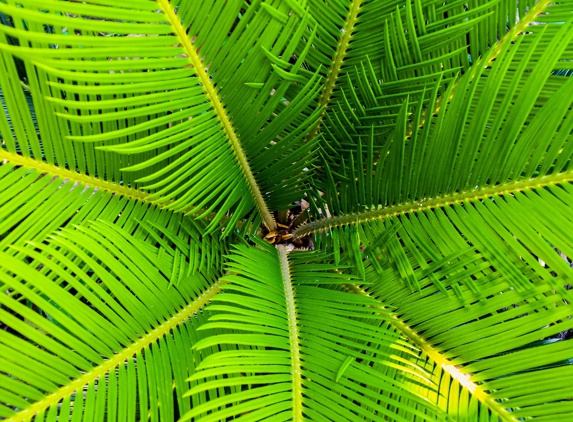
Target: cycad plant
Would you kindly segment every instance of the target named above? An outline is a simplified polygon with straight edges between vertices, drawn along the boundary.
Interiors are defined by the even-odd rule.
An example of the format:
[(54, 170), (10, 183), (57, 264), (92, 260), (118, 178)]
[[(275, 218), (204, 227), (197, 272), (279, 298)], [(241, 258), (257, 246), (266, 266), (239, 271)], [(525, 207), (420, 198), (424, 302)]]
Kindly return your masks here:
[(261, 421), (567, 421), (573, 418), (572, 278), (573, 238), (573, 133), (573, 0), (561, 0), (0, 0), (0, 83), (3, 114), (0, 125), (0, 418), (10, 421)]

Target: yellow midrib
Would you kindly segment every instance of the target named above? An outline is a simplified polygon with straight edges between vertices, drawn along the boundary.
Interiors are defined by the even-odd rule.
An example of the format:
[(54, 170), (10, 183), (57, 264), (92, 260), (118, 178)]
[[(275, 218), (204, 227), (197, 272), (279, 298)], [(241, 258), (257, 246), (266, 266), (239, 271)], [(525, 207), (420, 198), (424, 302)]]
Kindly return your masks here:
[[(395, 316), (389, 320), (390, 324), (410, 340), (437, 365), (445, 372), (449, 374), (451, 378), (456, 380), (461, 386), (469, 391), (470, 395), (476, 398), (496, 414), (499, 418), (505, 422), (518, 422), (513, 416), (478, 385), (472, 381), (470, 374), (465, 374), (440, 353), (414, 332), (414, 331)], [(345, 289), (354, 293), (372, 298), (372, 296), (356, 285), (344, 285)], [(386, 310), (382, 305), (380, 308)]]
[(341, 69), (344, 58), (347, 52), (349, 43), (355, 26), (360, 8), (364, 0), (353, 0), (350, 7), (338, 44), (331, 67), (329, 69), (325, 83), (318, 102), (318, 108), (323, 107), (318, 121), (311, 131), (307, 136), (307, 140), (313, 139), (319, 131), (321, 123), (323, 119), (333, 91)]
[(573, 170), (530, 179), (526, 179), (495, 186), (449, 194), (429, 199), (420, 200), (392, 206), (318, 220), (302, 226), (292, 232), (295, 239), (332, 227), (361, 223), (375, 219), (383, 219), (399, 215), (426, 211), (436, 208), (441, 208), (455, 204), (461, 204), (467, 201), (476, 201), (504, 194), (511, 194), (528, 190), (541, 189), (549, 186), (573, 182)]
[(551, 3), (551, 0), (539, 0), (539, 2), (512, 28), (500, 41), (496, 43), (492, 49), (492, 53), (489, 55), (485, 66), (489, 65), (499, 55), (506, 44), (513, 42), (518, 35), (525, 30), (526, 27), (530, 25), (539, 14), (543, 12), (546, 7)]
[(511, 416), (509, 412), (479, 386), (471, 380), (471, 375), (463, 372), (431, 346), (423, 339), (418, 336), (413, 330), (396, 317), (389, 322), (409, 339), (424, 353), (444, 371), (449, 374), (451, 378), (457, 381), (461, 386), (469, 391), (470, 395), (476, 398), (491, 410), (502, 420), (506, 422), (517, 422), (516, 418)]
[[(163, 208), (175, 201), (172, 200), (164, 201), (160, 205), (156, 202), (161, 200), (162, 196), (152, 200), (148, 199), (149, 193), (144, 191), (128, 187), (87, 175), (76, 172), (37, 160), (6, 151), (0, 148), (0, 162), (4, 160), (13, 164), (35, 170), (48, 175), (66, 180), (70, 183), (77, 183), (87, 187), (91, 187), (130, 199), (136, 200), (162, 208)], [(195, 207), (190, 206), (189, 207), (179, 211), (169, 210), (169, 212), (176, 214), (182, 213), (186, 214)], [(213, 218), (216, 213), (212, 212), (205, 217), (205, 221)], [(197, 216), (205, 212), (202, 209), (193, 214)]]
[(207, 97), (208, 97), (232, 147), (247, 182), (263, 221), (269, 230), (276, 230), (276, 223), (265, 202), (257, 183), (239, 139), (235, 131), (219, 96), (198, 54), (175, 12), (168, 0), (157, 0), (160, 7), (171, 26), (185, 52), (199, 79)]
[(41, 411), (45, 410), (58, 403), (63, 399), (104, 375), (130, 358), (136, 355), (136, 353), (153, 343), (190, 317), (212, 299), (221, 289), (226, 282), (219, 280), (195, 300), (158, 327), (146, 334), (139, 340), (117, 354), (112, 358), (64, 386), (59, 389), (55, 392), (36, 402), (27, 408), (22, 410), (12, 417), (7, 419), (6, 422), (21, 422), (32, 418)]
[(296, 306), (294, 300), (294, 293), (291, 280), (287, 254), (286, 249), (284, 245), (277, 245), (280, 263), (288, 317), (289, 336), (291, 353), (291, 371), (293, 378), (293, 421), (303, 421), (302, 408), (302, 393), (301, 364), (299, 338), (296, 310)]
[(107, 181), (79, 173), (50, 164), (31, 158), (26, 157), (0, 149), (0, 161), (5, 160), (11, 163), (28, 168), (39, 171), (43, 173), (80, 183), (87, 186), (96, 188), (130, 198), (140, 200), (149, 203), (154, 203), (146, 199), (148, 193)]
[[(487, 56), (482, 60), (477, 60), (471, 75), (471, 79), (474, 78), (478, 70), (478, 66), (487, 66), (497, 58), (506, 44), (513, 42), (520, 33), (525, 30), (526, 27), (533, 22), (537, 15), (543, 12), (546, 7), (550, 4), (551, 0), (540, 0), (503, 38), (494, 45)], [(440, 109), (444, 100), (444, 97), (440, 97), (436, 102), (433, 110), (430, 116), (436, 114)], [(419, 128), (423, 126), (428, 118), (427, 110), (424, 110), (417, 125)], [(447, 101), (452, 99), (459, 84), (456, 82), (451, 91)], [(411, 136), (415, 123), (411, 123), (408, 127), (406, 133), (406, 137)]]

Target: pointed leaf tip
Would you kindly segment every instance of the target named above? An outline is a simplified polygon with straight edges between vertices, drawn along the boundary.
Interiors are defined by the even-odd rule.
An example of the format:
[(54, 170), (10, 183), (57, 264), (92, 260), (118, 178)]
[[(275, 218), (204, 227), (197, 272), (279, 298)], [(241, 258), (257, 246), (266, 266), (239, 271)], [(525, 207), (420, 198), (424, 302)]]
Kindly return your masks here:
[(352, 356), (348, 356), (342, 364), (337, 372), (335, 381), (338, 383), (340, 379), (348, 367), (353, 363), (355, 359), (356, 358)]

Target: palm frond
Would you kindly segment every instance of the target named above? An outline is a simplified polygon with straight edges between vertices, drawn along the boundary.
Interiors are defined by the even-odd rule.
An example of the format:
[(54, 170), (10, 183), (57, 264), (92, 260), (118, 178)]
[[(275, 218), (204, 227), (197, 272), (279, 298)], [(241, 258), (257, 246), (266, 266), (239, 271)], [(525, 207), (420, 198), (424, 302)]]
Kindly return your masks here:
[[(184, 420), (209, 412), (205, 420), (217, 420), (244, 415), (251, 420), (261, 420), (270, 416), (283, 420), (320, 419), (353, 419), (383, 420), (387, 418), (404, 421), (415, 416), (421, 420), (433, 420), (441, 414), (427, 402), (403, 389), (404, 380), (411, 378), (425, 388), (432, 388), (418, 367), (393, 356), (394, 349), (417, 356), (416, 351), (408, 347), (395, 331), (387, 329), (388, 313), (376, 308), (376, 302), (360, 296), (328, 288), (352, 281), (352, 277), (333, 271), (337, 268), (325, 255), (295, 251), (288, 254), (281, 244), (277, 248), (259, 242), (260, 248), (239, 245), (229, 257), (229, 275), (222, 279), (228, 281), (223, 294), (217, 296), (209, 309), (216, 313), (202, 329), (232, 329), (237, 334), (209, 336), (193, 346), (198, 350), (216, 345), (251, 345), (254, 349), (216, 353), (203, 360), (191, 380), (205, 380), (188, 392), (190, 396), (228, 386), (241, 386), (240, 391), (200, 405), (185, 415)], [(379, 366), (399, 371), (404, 379), (387, 376), (384, 370), (375, 370)], [(243, 375), (225, 380), (210, 380), (211, 376), (225, 376), (230, 374)], [(414, 403), (407, 407), (400, 405), (408, 401)], [(397, 415), (398, 406), (406, 416)]]
[[(327, 161), (324, 166), (328, 177), (324, 185), (325, 196), (331, 205), (329, 212), (339, 216), (299, 229), (295, 235), (300, 236), (322, 228), (450, 205), (515, 191), (521, 191), (545, 185), (543, 178), (551, 185), (568, 182), (567, 165), (570, 159), (569, 149), (564, 149), (569, 137), (570, 124), (567, 112), (571, 102), (569, 78), (551, 75), (551, 71), (562, 66), (563, 61), (570, 54), (571, 22), (551, 23), (569, 16), (559, 8), (547, 19), (544, 14), (530, 25), (531, 31), (518, 37), (517, 42), (511, 43), (506, 39), (491, 52), (498, 58), (488, 65), (490, 57), (485, 57), (472, 73), (467, 73), (456, 83), (455, 94), (431, 121), (407, 135), (407, 129), (411, 121), (408, 99), (402, 104), (397, 126), (391, 137), (383, 141), (371, 128), (363, 146), (361, 140), (353, 154), (337, 163)], [(420, 117), (422, 104), (418, 103), (412, 115), (416, 119)], [(434, 89), (431, 104), (436, 104), (437, 93)], [(551, 21), (549, 25), (535, 25), (545, 20)], [(449, 92), (454, 91), (454, 85), (450, 85)], [(375, 151), (382, 145), (381, 154)]]
[[(316, 420), (548, 422), (567, 419), (571, 413), (572, 240), (573, 85), (570, 78), (573, 55), (573, 0), (490, 0), (468, 1), (402, 0), (176, 0), (134, 1), (2, 0), (0, 8), (0, 196), (0, 417), (13, 421)], [(292, 250), (296, 244), (319, 250)]]
[[(510, 412), (506, 411), (502, 403), (491, 396), (447, 358), (423, 339), (417, 332), (402, 321), (394, 312), (393, 317), (390, 321), (389, 326), (410, 342), (410, 346), (419, 349), (420, 353), (415, 355), (401, 351), (395, 351), (396, 355), (404, 360), (422, 368), (427, 371), (431, 380), (435, 385), (435, 389), (429, 389), (418, 383), (410, 381), (409, 390), (421, 395), (431, 402), (436, 404), (447, 413), (447, 419), (455, 421), (462, 420), (499, 422), (500, 420), (507, 421), (515, 421)], [(346, 285), (344, 289), (355, 294), (368, 296), (369, 293), (354, 285)], [(386, 305), (382, 309), (393, 309), (393, 307)], [(416, 402), (408, 404), (416, 406)]]
[[(204, 215), (216, 209), (212, 230), (229, 210), (235, 210), (234, 222), (249, 213), (256, 205), (269, 229), (275, 226), (269, 210), (283, 209), (299, 198), (300, 182), (307, 177), (302, 170), (308, 166), (307, 155), (312, 143), (297, 152), (297, 147), (314, 120), (314, 116), (301, 114), (313, 100), (319, 87), (317, 77), (304, 78), (304, 84), (293, 87), (296, 72), (274, 71), (270, 57), (293, 53), (301, 41), (299, 26), (306, 26), (297, 14), (288, 14), (289, 8), (284, 3), (246, 5), (241, 1), (212, 3), (210, 11), (188, 2), (162, 2), (155, 5), (144, 2), (132, 3), (128, 6), (92, 5), (64, 2), (29, 2), (24, 9), (9, 3), (0, 5), (0, 10), (16, 22), (15, 27), (1, 26), (2, 33), (22, 40), (19, 47), (3, 44), (4, 55), (16, 55), (26, 61), (31, 84), (40, 127), (57, 138), (63, 137), (72, 141), (63, 149), (57, 141), (51, 154), (62, 157), (57, 164), (111, 180), (122, 181), (124, 172), (138, 171), (137, 177), (126, 179), (152, 192), (149, 198), (173, 210)], [(103, 175), (109, 167), (124, 170), (111, 178)], [(211, 25), (204, 25), (203, 13), (209, 13)], [(45, 34), (44, 24), (54, 28), (54, 34)], [(75, 28), (65, 36), (60, 34), (68, 28)], [(137, 16), (137, 21), (130, 20), (126, 16)], [(6, 97), (8, 103), (18, 99)], [(49, 136), (42, 144), (50, 144)]]
[[(571, 80), (556, 73), (569, 65), (573, 33), (569, 10), (563, 5), (539, 4), (523, 17), (528, 30), (524, 33), (510, 32), (465, 74), (451, 84), (440, 96), (439, 81), (422, 93), (429, 101), (413, 101), (408, 94), (396, 115), (397, 124), (388, 138), (376, 134), (374, 125), (361, 137), (354, 134), (355, 146), (339, 160), (325, 155), (324, 206), (321, 217), (295, 231), (295, 237), (315, 232), (315, 243), (326, 250), (344, 251), (340, 263), (355, 265), (354, 272), (365, 278), (367, 292), (396, 309), (398, 330), (410, 338), (425, 353), (420, 364), (430, 371), (442, 394), (427, 395), (453, 417), (463, 414), (471, 420), (558, 420), (571, 412), (568, 368), (571, 357), (568, 333), (571, 328), (571, 241), (566, 235), (571, 229), (571, 112)], [(542, 6), (546, 13), (538, 15)]]
[[(480, 265), (482, 258), (473, 259), (473, 265), (467, 265), (465, 270), (452, 261), (450, 279), (467, 279), (470, 272), (473, 281), (457, 285), (458, 298), (442, 294), (430, 277), (421, 279), (419, 292), (411, 293), (404, 289), (401, 274), (394, 269), (385, 271), (383, 279), (374, 271), (368, 271), (367, 281), (376, 283), (367, 289), (372, 295), (382, 298), (391, 306), (395, 306), (401, 332), (409, 337), (424, 353), (422, 360), (415, 362), (434, 374), (433, 378), (439, 385), (444, 397), (434, 395), (433, 399), (445, 410), (450, 408), (477, 421), (478, 401), (496, 417), (508, 422), (532, 418), (536, 420), (557, 420), (571, 413), (570, 390), (571, 339), (571, 302), (555, 286), (570, 277), (537, 262), (539, 269), (535, 274), (532, 269), (514, 267), (514, 274), (519, 270), (534, 282), (529, 288), (520, 288), (500, 269)], [(556, 258), (561, 259), (570, 272), (569, 265), (555, 253)], [(409, 258), (417, 254), (412, 251)]]
[[(5, 329), (0, 337), (2, 345), (2, 385), (0, 389), (1, 415), (15, 421), (33, 418), (95, 420), (133, 420), (137, 419), (172, 420), (192, 407), (192, 400), (183, 398), (183, 393), (191, 386), (184, 379), (193, 372), (195, 355), (182, 351), (205, 335), (195, 329), (205, 319), (200, 310), (220, 289), (222, 281), (212, 282), (198, 271), (191, 273), (191, 266), (178, 248), (158, 248), (131, 235), (120, 227), (100, 220), (87, 227), (66, 228), (51, 235), (46, 242), (32, 242), (33, 249), (20, 246), (10, 246), (22, 254), (18, 256), (3, 252), (0, 276), (4, 293), (0, 298), (2, 305), (0, 319)], [(203, 355), (210, 353), (216, 348), (203, 350)], [(182, 274), (180, 283), (173, 282)]]
[[(333, 153), (338, 150), (332, 144), (349, 149), (374, 126), (376, 133), (387, 136), (393, 129), (401, 104), (408, 95), (413, 103), (429, 101), (423, 95), (424, 91), (432, 89), (437, 82), (440, 95), (454, 81), (458, 71), (463, 73), (499, 39), (506, 35), (506, 24), (518, 33), (527, 22), (522, 12), (534, 4), (523, 4), (517, 15), (505, 1), (439, 4), (431, 1), (343, 1), (327, 2), (315, 0), (309, 2), (309, 11), (317, 23), (315, 48), (310, 51), (307, 60), (311, 69), (321, 68), (325, 80), (319, 103), (324, 108), (324, 149)], [(536, 8), (541, 11), (546, 2)], [(319, 133), (316, 126), (312, 134)]]
[[(19, 255), (18, 251), (10, 246), (27, 247), (30, 242), (43, 242), (50, 233), (59, 228), (81, 225), (85, 226), (98, 219), (112, 222), (139, 240), (145, 241), (168, 252), (165, 256), (174, 256), (173, 248), (193, 266), (192, 272), (199, 268), (212, 281), (222, 270), (222, 256), (226, 251), (227, 244), (218, 242), (215, 237), (205, 234), (205, 225), (168, 210), (161, 209), (145, 199), (146, 194), (140, 191), (86, 176), (67, 170), (45, 164), (40, 167), (42, 171), (34, 170), (38, 163), (27, 166), (33, 160), (0, 151), (0, 158), (7, 157), (7, 162), (0, 167), (0, 249), (8, 254)], [(246, 222), (240, 232), (249, 233), (252, 227)]]

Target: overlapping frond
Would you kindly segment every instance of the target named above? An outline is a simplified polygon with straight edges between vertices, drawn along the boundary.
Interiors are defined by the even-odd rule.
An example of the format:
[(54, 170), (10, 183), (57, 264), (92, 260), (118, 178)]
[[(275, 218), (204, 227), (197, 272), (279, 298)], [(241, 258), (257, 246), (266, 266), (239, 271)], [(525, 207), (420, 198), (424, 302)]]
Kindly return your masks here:
[(21, 255), (2, 252), (0, 278), (2, 285), (0, 320), (4, 328), (1, 335), (0, 414), (11, 421), (36, 420), (110, 420), (174, 420), (192, 407), (192, 400), (183, 398), (183, 394), (191, 385), (184, 380), (192, 373), (197, 356), (185, 350), (205, 334), (195, 330), (204, 320), (200, 310), (220, 289), (222, 281), (213, 282), (193, 268), (193, 260), (184, 255), (186, 245), (172, 246), (158, 236), (157, 241), (166, 247), (157, 247), (128, 233), (117, 225), (100, 220), (88, 226), (69, 227), (53, 233), (46, 242), (32, 242), (32, 247), (10, 246)]
[[(390, 320), (389, 327), (408, 340), (412, 347), (416, 347), (421, 351), (417, 356), (401, 351), (395, 351), (396, 355), (408, 362), (424, 368), (428, 373), (431, 380), (435, 385), (435, 389), (428, 389), (424, 386), (410, 381), (409, 389), (423, 396), (446, 412), (448, 420), (457, 421), (478, 421), (497, 422), (501, 420), (508, 421), (515, 421), (509, 412), (504, 409), (503, 404), (492, 397), (477, 384), (472, 381), (441, 353), (429, 344), (416, 332), (402, 321), (394, 314), (394, 318)], [(366, 291), (354, 285), (345, 285), (346, 290), (356, 294), (369, 295)], [(418, 406), (415, 402), (410, 405)]]
[[(571, 368), (573, 248), (572, 229), (573, 84), (570, 79), (573, 50), (573, 1), (295, 0), (116, 1), (0, 0), (0, 182), (0, 417), (11, 421), (198, 420), (356, 420), (565, 421), (572, 412)], [(278, 233), (272, 212), (284, 211), (305, 197), (311, 222), (294, 230), (295, 239), (312, 234), (315, 251), (287, 251), (286, 245), (271, 246), (249, 235), (268, 228)]]
[[(541, 2), (522, 17), (526, 31), (511, 33), (493, 46), (478, 62), (440, 94), (439, 81), (421, 93), (428, 101), (418, 101), (408, 94), (396, 114), (396, 125), (388, 137), (376, 133), (375, 124), (356, 141), (340, 159), (325, 155), (322, 217), (296, 230), (295, 237), (315, 233), (315, 244), (340, 256), (340, 263), (354, 265), (354, 272), (375, 286), (367, 287), (369, 293), (395, 308), (398, 330), (409, 336), (425, 354), (421, 361), (439, 386), (440, 394), (428, 395), (454, 418), (465, 420), (561, 420), (571, 413), (569, 368), (572, 359), (570, 337), (573, 296), (570, 291), (571, 270), (571, 197), (572, 82), (562, 70), (569, 67), (573, 35), (570, 2), (548, 5)], [(359, 100), (367, 105), (367, 99), (357, 90)], [(347, 132), (355, 125), (339, 126)]]
[[(311, 69), (321, 68), (325, 81), (318, 105), (326, 107), (323, 112), (324, 149), (330, 153), (340, 153), (339, 147), (353, 147), (373, 126), (377, 134), (388, 135), (393, 129), (402, 103), (409, 95), (414, 104), (418, 102), (428, 103), (428, 98), (423, 95), (426, 90), (436, 89), (442, 95), (459, 72), (463, 73), (500, 38), (506, 35), (506, 25), (513, 29), (518, 21), (524, 23), (522, 14), (511, 13), (511, 6), (506, 1), (466, 2), (402, 1), (333, 1), (313, 0), (309, 2), (309, 12), (319, 24), (316, 30), (315, 48), (309, 51), (307, 62)], [(521, 10), (527, 11), (531, 5), (523, 3)], [(312, 133), (318, 133), (318, 125)]]
[[(43, 2), (30, 1), (20, 8), (12, 1), (0, 5), (0, 11), (11, 18), (13, 25), (0, 27), (4, 64), (9, 69), (2, 84), (13, 88), (5, 93), (9, 113), (18, 115), (22, 94), (18, 92), (12, 54), (25, 61), (39, 128), (43, 135), (41, 142), (34, 136), (20, 137), (29, 143), (19, 148), (30, 150), (34, 157), (94, 176), (143, 188), (151, 192), (150, 198), (170, 209), (204, 216), (216, 210), (211, 229), (230, 211), (235, 211), (229, 228), (256, 206), (267, 226), (275, 227), (269, 211), (287, 207), (300, 196), (300, 183), (307, 176), (302, 170), (308, 166), (308, 152), (313, 144), (298, 148), (315, 117), (304, 114), (319, 88), (317, 77), (297, 78), (296, 70), (285, 71), (277, 57), (292, 54), (300, 43), (306, 21), (296, 14), (289, 14), (290, 7), (284, 2), (252, 3), (219, 1), (198, 3), (161, 1), (145, 2), (85, 4), (59, 1)], [(6, 36), (17, 38), (21, 46), (8, 45)], [(6, 145), (14, 153), (15, 143)]]
[[(476, 210), (448, 210), (448, 217), (457, 213), (472, 227), (472, 232), (462, 225), (470, 243), (475, 244), (488, 238), (492, 225), (506, 240), (513, 237), (521, 252), (521, 257), (498, 237), (489, 236), (490, 245), (468, 251), (464, 241), (442, 212), (428, 213), (422, 218), (439, 219), (425, 226), (428, 238), (405, 251), (407, 259), (405, 264), (419, 280), (419, 290), (412, 292), (404, 288), (404, 277), (399, 268), (389, 267), (380, 275), (372, 268), (367, 268), (367, 281), (376, 283), (366, 290), (395, 308), (400, 321), (398, 327), (426, 354), (417, 363), (431, 372), (443, 396), (434, 395), (433, 399), (445, 410), (476, 420), (482, 406), (489, 410), (495, 420), (514, 421), (532, 418), (537, 421), (565, 420), (572, 409), (570, 384), (572, 312), (570, 295), (564, 293), (573, 274), (568, 262), (547, 244), (544, 252), (537, 241), (537, 250), (527, 251), (533, 242), (526, 243), (526, 236), (539, 235), (513, 213), (508, 212), (506, 221), (514, 219), (517, 225), (524, 224), (522, 229), (508, 232), (506, 227), (499, 227), (499, 209), (506, 211), (519, 200), (513, 199), (503, 206), (497, 205), (487, 206), (493, 215), (482, 221), (470, 217)], [(433, 254), (450, 255), (450, 260), (442, 271), (430, 277), (429, 269), (419, 266), (419, 257), (425, 252), (433, 249)], [(452, 254), (453, 242), (446, 242), (457, 237), (459, 245)], [(459, 253), (465, 247), (467, 252), (463, 255)], [(521, 201), (527, 195), (519, 195)]]
[[(54, 230), (68, 226), (81, 225), (85, 226), (98, 219), (112, 222), (136, 238), (169, 251), (166, 256), (174, 256), (173, 248), (177, 248), (184, 261), (190, 262), (194, 271), (199, 268), (212, 282), (222, 270), (222, 256), (227, 250), (227, 245), (216, 240), (217, 235), (204, 235), (205, 225), (168, 210), (162, 209), (145, 200), (145, 192), (86, 176), (48, 164), (41, 165), (38, 171), (36, 161), (0, 150), (0, 158), (5, 159), (7, 163), (0, 165), (0, 249), (8, 254), (17, 255), (21, 253), (10, 246), (28, 247), (30, 242), (41, 242)], [(247, 233), (253, 228), (246, 221), (241, 231)]]
[[(552, 75), (552, 71), (566, 66), (565, 61), (571, 54), (571, 21), (566, 20), (570, 15), (561, 8), (550, 9), (548, 15), (539, 16), (529, 27), (530, 31), (518, 37), (515, 43), (505, 40), (491, 51), (497, 59), (488, 65), (491, 56), (483, 58), (473, 71), (465, 74), (456, 84), (455, 94), (442, 107), (438, 114), (420, 127), (418, 120), (424, 107), (419, 101), (413, 114), (409, 113), (410, 100), (406, 100), (401, 107), (396, 127), (389, 139), (375, 135), (373, 127), (349, 156), (325, 163), (326, 178), (324, 188), (330, 212), (338, 218), (316, 223), (298, 231), (297, 236), (317, 229), (405, 213), (471, 200), (478, 200), (500, 193), (530, 189), (540, 185), (568, 183), (567, 165), (572, 155), (567, 147), (571, 131), (571, 86), (569, 78)], [(430, 95), (432, 105), (436, 103), (438, 95), (435, 89)], [(411, 124), (417, 127), (409, 137), (407, 130)]]
[[(377, 302), (365, 297), (330, 288), (351, 281), (352, 277), (335, 271), (337, 267), (325, 255), (295, 251), (288, 254), (282, 245), (275, 247), (261, 244), (259, 248), (244, 246), (237, 247), (234, 254), (229, 256), (229, 275), (222, 279), (230, 283), (224, 286), (224, 293), (216, 297), (209, 309), (216, 313), (202, 329), (233, 329), (237, 334), (209, 336), (193, 346), (197, 349), (219, 345), (251, 345), (254, 349), (222, 352), (210, 356), (201, 362), (191, 380), (205, 380), (187, 393), (192, 396), (204, 391), (210, 391), (228, 386), (240, 386), (239, 391), (191, 410), (183, 419), (194, 417), (203, 412), (210, 412), (205, 420), (216, 420), (243, 415), (252, 420), (262, 420), (271, 416), (277, 420), (384, 420), (388, 418), (399, 421), (441, 419), (441, 413), (427, 402), (403, 389), (406, 379), (425, 388), (433, 389), (420, 368), (393, 354), (402, 352), (417, 356), (417, 351), (406, 344), (388, 324), (388, 312), (377, 307)], [(238, 375), (226, 380), (210, 380), (211, 376)]]

